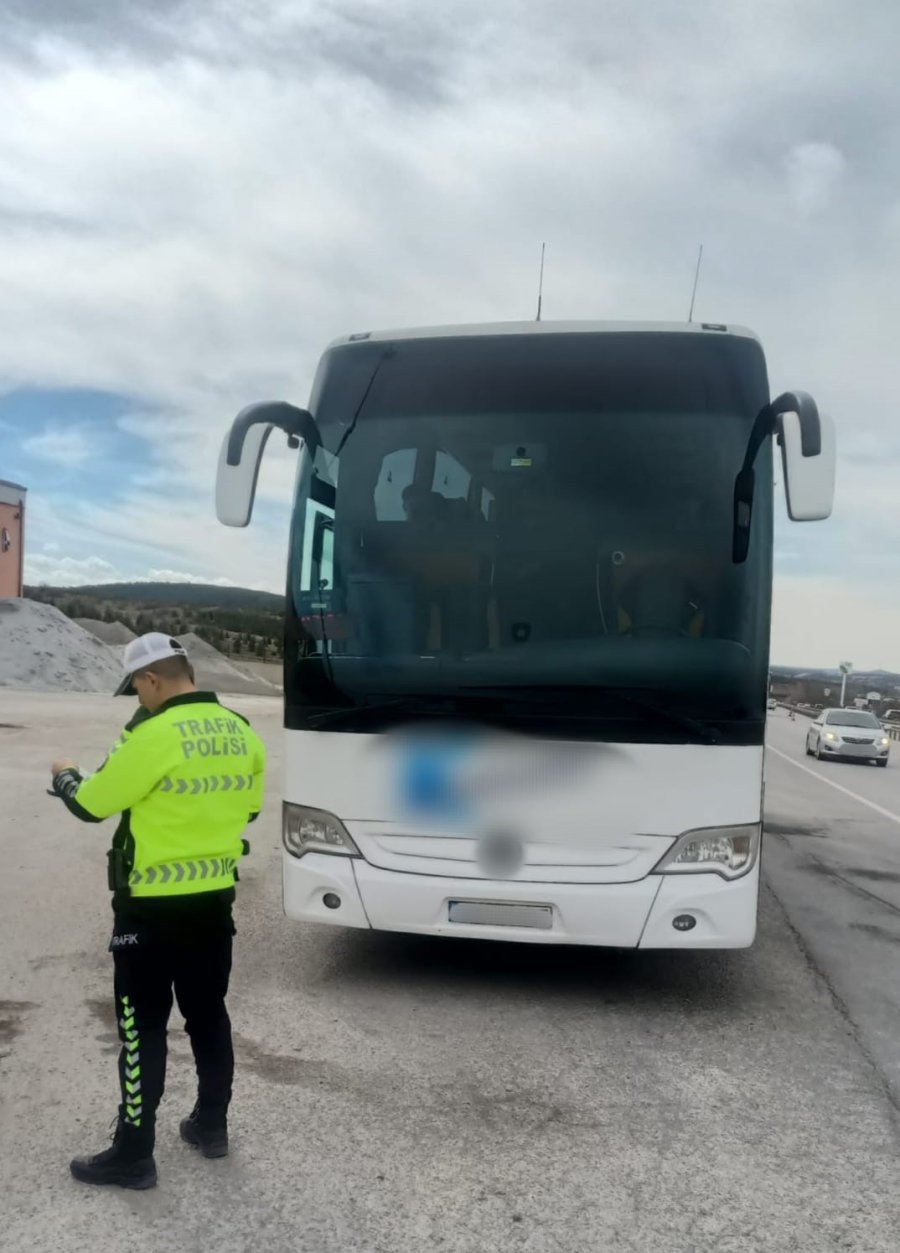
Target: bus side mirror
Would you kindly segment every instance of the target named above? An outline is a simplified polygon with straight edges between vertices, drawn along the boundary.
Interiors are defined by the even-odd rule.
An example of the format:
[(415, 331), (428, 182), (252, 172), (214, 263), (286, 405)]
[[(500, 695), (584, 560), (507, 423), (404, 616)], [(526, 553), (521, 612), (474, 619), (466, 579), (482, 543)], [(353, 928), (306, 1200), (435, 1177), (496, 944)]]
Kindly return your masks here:
[(216, 482), (216, 513), (219, 521), (225, 525), (235, 527), (246, 527), (251, 518), (259, 471), (265, 446), (272, 429), (271, 424), (257, 427), (248, 433), (243, 443), (241, 458), (235, 466), (228, 463), (228, 451), (231, 431), (225, 436), (219, 458)]
[(755, 482), (754, 462), (763, 441), (774, 434), (781, 446), (788, 513), (793, 520), (804, 521), (822, 520), (830, 515), (833, 503), (836, 455), (834, 425), (830, 417), (820, 414), (813, 398), (802, 390), (784, 393), (760, 411), (751, 431), (742, 466), (735, 479), (733, 505), (732, 561), (740, 564), (748, 558)]
[(228, 526), (245, 527), (250, 522), (263, 451), (274, 426), (288, 434), (289, 447), (297, 448), (302, 437), (313, 452), (321, 442), (317, 426), (311, 414), (285, 402), (266, 402), (248, 406), (238, 414), (223, 441), (218, 464), (216, 484), (216, 511), (219, 521)]
[[(828, 415), (819, 414), (813, 402), (802, 393), (785, 395), (775, 402), (775, 430), (781, 448), (786, 499), (789, 518), (798, 521), (822, 520), (830, 516), (833, 506), (836, 460), (835, 424)], [(802, 404), (789, 409), (780, 407), (783, 401), (793, 402), (799, 398), (810, 401), (812, 412)]]

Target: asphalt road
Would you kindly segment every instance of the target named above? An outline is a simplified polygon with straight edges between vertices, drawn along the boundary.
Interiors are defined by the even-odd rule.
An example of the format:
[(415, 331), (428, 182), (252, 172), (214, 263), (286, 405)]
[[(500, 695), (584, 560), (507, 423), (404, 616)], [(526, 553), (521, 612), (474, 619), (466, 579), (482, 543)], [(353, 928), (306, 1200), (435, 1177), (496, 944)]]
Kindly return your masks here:
[(307, 1251), (311, 1253), (480, 1253), (488, 1250), (701, 1253), (759, 1250), (896, 1250), (900, 1245), (897, 1114), (900, 1014), (896, 947), (900, 934), (900, 758), (887, 769), (808, 763), (803, 755), (801, 724), (773, 716), (767, 787), (766, 880), (758, 944), (745, 954), (628, 954), (350, 933), (289, 924), (280, 913), (278, 852), (278, 705), (264, 698), (234, 699), (266, 736), (273, 754), (273, 791), (239, 888), (237, 960), (231, 1001), (239, 1068), (229, 1160), (206, 1163), (177, 1141), (177, 1120), (192, 1106), (193, 1075), (177, 1012), (172, 1022), (169, 1088), (159, 1117), (159, 1188), (143, 1194), (87, 1189), (68, 1177), (69, 1156), (102, 1147), (116, 1100), (104, 849), (108, 830), (77, 824), (45, 793), (47, 761), (64, 750), (95, 764), (124, 719), (121, 703), (106, 698), (1, 693), (0, 732), (0, 1250), (60, 1253)]
[(817, 969), (858, 1034), (860, 1045), (875, 1063), (893, 1102), (900, 1106), (900, 804), (900, 742), (892, 747), (893, 759), (885, 770), (863, 762), (817, 761), (804, 755), (808, 720), (799, 716), (793, 723), (781, 712), (770, 718), (766, 803), (767, 825), (766, 878)]

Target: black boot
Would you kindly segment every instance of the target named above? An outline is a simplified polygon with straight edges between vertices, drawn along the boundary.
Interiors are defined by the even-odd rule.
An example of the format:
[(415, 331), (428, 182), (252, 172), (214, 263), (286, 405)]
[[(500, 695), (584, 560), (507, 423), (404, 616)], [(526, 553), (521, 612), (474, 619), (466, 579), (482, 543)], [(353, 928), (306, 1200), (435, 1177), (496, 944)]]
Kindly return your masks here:
[(224, 1108), (204, 1109), (198, 1103), (189, 1117), (180, 1122), (180, 1137), (187, 1143), (199, 1149), (206, 1158), (219, 1158), (228, 1155), (227, 1113)]
[(111, 1147), (91, 1157), (75, 1159), (69, 1164), (73, 1177), (82, 1182), (103, 1185), (114, 1185), (126, 1188), (143, 1190), (154, 1187), (157, 1183), (157, 1172), (153, 1154), (153, 1132), (123, 1122), (120, 1118), (116, 1123)]

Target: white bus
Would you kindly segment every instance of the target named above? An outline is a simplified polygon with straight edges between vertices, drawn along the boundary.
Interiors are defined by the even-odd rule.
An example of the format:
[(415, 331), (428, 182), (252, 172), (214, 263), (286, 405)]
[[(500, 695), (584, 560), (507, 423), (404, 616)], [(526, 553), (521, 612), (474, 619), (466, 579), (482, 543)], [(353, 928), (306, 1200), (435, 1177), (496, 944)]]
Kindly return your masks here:
[(291, 919), (392, 931), (538, 942), (649, 948), (746, 948), (755, 937), (759, 880), (773, 545), (773, 444), (781, 443), (788, 512), (796, 521), (828, 517), (834, 485), (834, 430), (805, 392), (770, 398), (763, 350), (752, 332), (722, 325), (534, 322), (355, 334), (331, 344), (320, 362), (307, 411), (283, 402), (253, 405), (238, 415), (223, 445), (217, 487), (217, 515), (228, 526), (248, 524), (262, 450), (273, 428), (301, 448), (291, 529), (285, 634), (284, 910)]

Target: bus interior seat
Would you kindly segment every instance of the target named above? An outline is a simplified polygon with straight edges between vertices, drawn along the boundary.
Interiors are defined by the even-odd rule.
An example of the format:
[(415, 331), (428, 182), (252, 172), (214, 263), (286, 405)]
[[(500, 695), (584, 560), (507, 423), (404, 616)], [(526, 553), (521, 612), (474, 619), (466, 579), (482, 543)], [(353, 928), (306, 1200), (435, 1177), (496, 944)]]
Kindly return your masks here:
[(651, 637), (680, 636), (695, 638), (710, 634), (710, 620), (709, 609), (696, 579), (683, 570), (669, 565), (650, 564), (634, 575), (619, 588), (616, 605), (618, 630), (623, 634), (646, 638)]
[(354, 640), (361, 654), (367, 656), (384, 656), (408, 654), (418, 650), (418, 642), (423, 634), (414, 578), (365, 570), (348, 571), (345, 579), (347, 611), (352, 626)]
[(448, 648), (455, 652), (479, 651), (487, 646), (489, 637), (488, 602), (491, 580), (491, 563), (487, 549), (479, 540), (465, 501), (447, 501), (461, 521), (447, 526), (450, 511), (438, 506), (434, 512), (420, 513), (418, 522), (376, 522), (366, 526), (357, 549), (357, 564), (368, 573), (368, 582), (385, 586), (393, 581), (401, 595), (414, 605), (413, 651), (439, 651)]
[(577, 505), (570, 501), (542, 501), (539, 507), (524, 499), (521, 508), (513, 511), (506, 500), (497, 525), (497, 563), (491, 609), (493, 646), (534, 641), (555, 641), (603, 633), (602, 610), (598, 602), (595, 547), (587, 517), (579, 517)]

